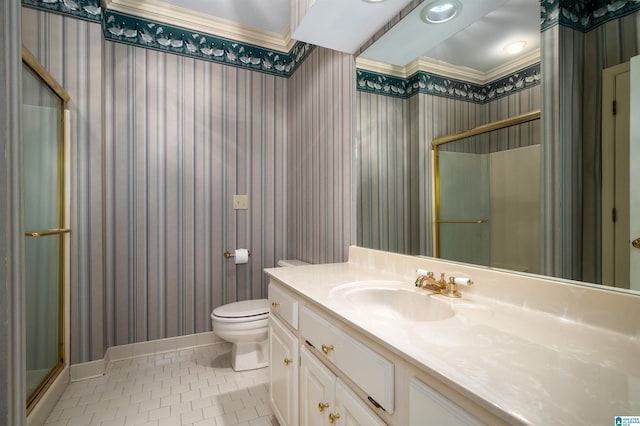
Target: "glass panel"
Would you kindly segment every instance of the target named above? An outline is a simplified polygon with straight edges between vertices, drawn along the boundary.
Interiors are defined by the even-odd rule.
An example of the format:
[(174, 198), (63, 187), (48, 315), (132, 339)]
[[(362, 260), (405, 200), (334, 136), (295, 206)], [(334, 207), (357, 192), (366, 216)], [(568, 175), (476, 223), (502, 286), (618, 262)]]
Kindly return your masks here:
[[(62, 166), (61, 162), (62, 136), (62, 102), (46, 84), (26, 66), (23, 66), (23, 139), (24, 165), (24, 212), (25, 231), (35, 232), (63, 227), (62, 212)], [(26, 334), (27, 400), (31, 399), (34, 393), (60, 361), (62, 356), (61, 316), (62, 240), (63, 236), (53, 235), (42, 237), (25, 237)]]
[(25, 269), (26, 283), (26, 336), (27, 396), (31, 395), (56, 365), (60, 359), (59, 352), (59, 309), (60, 303), (58, 282), (60, 274), (60, 240), (63, 236), (57, 235), (33, 238), (26, 238), (25, 249), (25, 255), (28, 265)]
[(440, 204), (440, 220), (463, 221), (483, 221), (483, 223), (440, 223), (440, 256), (446, 259), (482, 265), (489, 265), (490, 258), (489, 229), (489, 189), (488, 156), (484, 154), (439, 151), (439, 162), (441, 193)]
[(440, 145), (438, 151), (440, 187), (439, 221), (482, 221), (482, 223), (439, 223), (439, 245), (441, 258), (475, 264), (533, 273), (539, 273), (541, 260), (541, 225), (540, 144), (540, 129), (539, 120), (506, 128)]

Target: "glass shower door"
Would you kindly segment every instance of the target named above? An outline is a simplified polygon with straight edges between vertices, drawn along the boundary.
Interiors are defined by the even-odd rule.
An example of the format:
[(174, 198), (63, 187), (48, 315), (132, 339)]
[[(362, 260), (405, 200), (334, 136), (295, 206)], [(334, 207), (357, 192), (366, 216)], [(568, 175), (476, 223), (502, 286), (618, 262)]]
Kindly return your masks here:
[(437, 225), (438, 240), (437, 257), (468, 263), (488, 266), (490, 262), (489, 193), (489, 155), (463, 152), (449, 152), (441, 149), (437, 154), (439, 162), (439, 178), (440, 192)]
[(24, 187), (25, 263), (26, 317), (26, 396), (28, 412), (57, 375), (63, 369), (63, 298), (64, 232), (63, 199), (64, 142), (63, 137), (63, 102), (30, 67), (23, 65), (23, 131)]

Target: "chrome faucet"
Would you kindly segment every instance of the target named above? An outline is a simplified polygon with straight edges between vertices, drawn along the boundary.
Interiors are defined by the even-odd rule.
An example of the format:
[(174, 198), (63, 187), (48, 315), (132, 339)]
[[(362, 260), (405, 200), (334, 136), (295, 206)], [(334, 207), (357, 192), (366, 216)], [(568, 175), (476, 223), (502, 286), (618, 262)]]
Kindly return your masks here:
[(469, 286), (473, 285), (473, 281), (467, 278), (450, 277), (448, 282), (446, 281), (444, 273), (441, 273), (440, 279), (436, 280), (433, 273), (422, 269), (417, 269), (418, 276), (415, 282), (415, 286), (439, 294), (449, 297), (460, 298), (461, 294), (458, 289), (458, 285), (465, 285)]

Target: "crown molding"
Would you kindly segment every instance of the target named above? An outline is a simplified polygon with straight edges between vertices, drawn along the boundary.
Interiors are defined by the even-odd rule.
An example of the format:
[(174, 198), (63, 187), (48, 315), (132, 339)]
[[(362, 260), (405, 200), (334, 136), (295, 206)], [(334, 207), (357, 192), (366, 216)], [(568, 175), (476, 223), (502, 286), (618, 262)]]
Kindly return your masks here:
[(531, 66), (541, 61), (541, 52), (539, 48), (529, 53), (516, 58), (485, 73), (485, 79), (483, 85), (501, 78), (507, 75), (515, 73), (518, 71)]
[(253, 44), (243, 43), (209, 34), (192, 32), (192, 30), (119, 12), (108, 8), (103, 14), (103, 33), (106, 40), (179, 55), (271, 74), (287, 78), (294, 73), (297, 67), (303, 62), (313, 49), (309, 43), (296, 42), (290, 51), (285, 53), (279, 51), (267, 49)]
[(171, 25), (209, 34), (239, 42), (252, 44), (266, 49), (275, 50), (286, 53), (292, 49), (296, 41), (291, 39), (289, 30), (283, 35), (271, 32), (263, 31), (240, 25), (234, 22), (224, 19), (155, 0), (105, 0), (105, 9), (115, 11), (153, 21), (158, 21)]
[(398, 66), (373, 60), (369, 59), (360, 56), (356, 58), (356, 68), (390, 76), (402, 78), (408, 78), (407, 67)]
[(405, 99), (420, 93), (483, 104), (539, 84), (541, 79), (540, 68), (540, 61), (485, 84), (480, 84), (449, 77), (426, 71), (419, 71), (412, 74), (407, 78), (389, 75), (358, 68), (356, 68), (356, 87), (358, 91), (379, 95)]
[(477, 71), (471, 68), (454, 65), (441, 61), (426, 57), (420, 57), (403, 67), (384, 63), (360, 57), (356, 58), (356, 67), (359, 69), (389, 76), (407, 79), (419, 72), (423, 72), (474, 84), (479, 85), (485, 85), (491, 82), (540, 62), (540, 49), (537, 49), (527, 54), (523, 55), (493, 69), (486, 72)]

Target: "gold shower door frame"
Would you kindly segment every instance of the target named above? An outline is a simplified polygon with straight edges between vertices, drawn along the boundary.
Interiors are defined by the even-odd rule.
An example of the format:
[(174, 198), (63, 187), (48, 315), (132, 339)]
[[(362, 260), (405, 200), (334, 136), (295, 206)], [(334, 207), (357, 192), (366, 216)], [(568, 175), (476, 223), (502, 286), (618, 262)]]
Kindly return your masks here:
[(434, 233), (434, 257), (440, 258), (440, 223), (454, 223), (477, 224), (485, 223), (483, 220), (440, 220), (440, 185), (439, 162), (439, 154), (438, 147), (444, 144), (494, 131), (540, 119), (541, 113), (540, 108), (530, 112), (505, 119), (478, 126), (465, 131), (440, 137), (433, 139), (431, 143), (433, 151), (434, 171), (434, 221), (433, 225)]
[(22, 63), (37, 75), (40, 79), (61, 101), (61, 111), (62, 123), (58, 137), (59, 142), (58, 175), (57, 187), (58, 195), (58, 211), (60, 226), (56, 229), (28, 231), (23, 234), (28, 238), (36, 238), (56, 235), (60, 235), (59, 241), (58, 292), (59, 299), (58, 314), (58, 362), (31, 394), (26, 396), (26, 415), (28, 416), (64, 368), (65, 353), (65, 343), (64, 304), (65, 296), (64, 287), (65, 277), (64, 273), (65, 259), (65, 240), (62, 236), (71, 230), (64, 228), (65, 214), (64, 202), (65, 198), (65, 140), (66, 124), (64, 106), (70, 98), (66, 92), (28, 50), (23, 45), (22, 52)]

